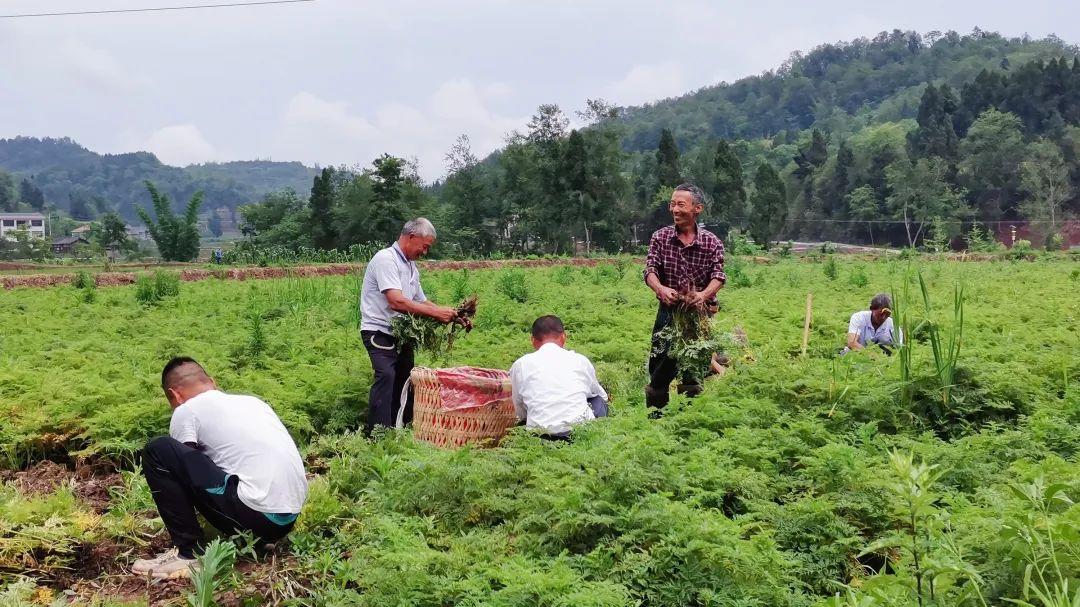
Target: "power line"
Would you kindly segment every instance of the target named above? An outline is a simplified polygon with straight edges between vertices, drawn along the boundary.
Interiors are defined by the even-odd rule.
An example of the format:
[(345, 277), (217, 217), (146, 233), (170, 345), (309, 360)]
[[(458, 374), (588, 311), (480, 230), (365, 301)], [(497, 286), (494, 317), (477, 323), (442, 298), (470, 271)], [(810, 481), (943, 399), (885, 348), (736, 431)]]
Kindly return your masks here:
[[(878, 224), (897, 224), (901, 225), (905, 224), (932, 223), (930, 220), (924, 221), (911, 220), (907, 222), (900, 220), (880, 220), (876, 219), (870, 220), (840, 219), (819, 219), (809, 218), (805, 219), (793, 218), (783, 220), (787, 223), (833, 223), (856, 224), (865, 224), (869, 223)], [(953, 225), (972, 223), (1006, 225), (1016, 225), (1019, 227), (1023, 225), (1038, 224), (1056, 224), (1068, 222), (1065, 220), (1060, 220), (1053, 222), (1046, 220), (1027, 220), (1017, 219), (1015, 220), (992, 220), (988, 221), (974, 220), (963, 221), (961, 220), (950, 220), (942, 221), (941, 223)]]
[(191, 5), (118, 9), (110, 9), (41, 13), (10, 14), (0, 15), (0, 19), (28, 18), (41, 17), (89, 15), (126, 13), (157, 12), (218, 8), (269, 5), (312, 2), (316, 0), (254, 0), (256, 1), (212, 4), (204, 5)]

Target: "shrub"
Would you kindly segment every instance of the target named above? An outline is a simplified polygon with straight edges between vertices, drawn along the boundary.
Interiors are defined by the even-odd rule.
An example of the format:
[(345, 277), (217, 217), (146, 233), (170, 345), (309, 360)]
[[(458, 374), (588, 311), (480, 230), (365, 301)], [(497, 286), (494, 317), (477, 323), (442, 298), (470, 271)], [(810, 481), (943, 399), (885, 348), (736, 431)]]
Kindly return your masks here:
[(834, 257), (830, 255), (824, 263), (823, 270), (825, 277), (834, 282), (839, 276), (839, 270), (838, 265)]
[(529, 297), (529, 292), (525, 273), (519, 270), (507, 270), (500, 273), (496, 283), (497, 291), (510, 299), (519, 303), (524, 303), (528, 301)]
[(143, 275), (138, 277), (136, 281), (136, 298), (141, 304), (152, 305), (167, 297), (173, 297), (179, 294), (180, 286), (179, 275), (162, 270), (156, 270), (152, 276)]
[(96, 282), (94, 277), (91, 274), (84, 270), (79, 270), (76, 274), (72, 281), (72, 286), (78, 289), (84, 289), (96, 287)]
[(848, 282), (853, 286), (861, 288), (866, 286), (869, 282), (869, 279), (864, 267), (862, 265), (853, 267), (849, 275)]
[(553, 280), (558, 284), (562, 286), (569, 286), (574, 280), (574, 271), (572, 266), (565, 265), (557, 268), (553, 275)]

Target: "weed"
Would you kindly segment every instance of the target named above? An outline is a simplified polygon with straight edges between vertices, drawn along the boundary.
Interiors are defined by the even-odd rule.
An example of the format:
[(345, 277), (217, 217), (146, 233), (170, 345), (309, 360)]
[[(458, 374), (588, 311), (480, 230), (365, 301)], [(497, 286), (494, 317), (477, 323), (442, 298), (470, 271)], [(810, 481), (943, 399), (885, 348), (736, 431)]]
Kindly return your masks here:
[(84, 270), (80, 270), (76, 272), (71, 284), (77, 289), (81, 289), (92, 288), (96, 286), (95, 278), (88, 272)]
[(529, 290), (525, 273), (519, 270), (513, 269), (508, 269), (501, 272), (498, 277), (496, 284), (498, 292), (510, 299), (519, 303), (526, 303), (529, 299)]
[(834, 256), (829, 255), (823, 266), (823, 272), (826, 278), (831, 281), (837, 280), (839, 276), (839, 268)]
[(848, 279), (849, 284), (857, 288), (863, 288), (869, 284), (869, 278), (863, 265), (857, 265), (852, 268), (849, 274)]
[(153, 305), (165, 298), (177, 296), (180, 290), (180, 280), (178, 274), (162, 270), (157, 270), (151, 276), (143, 275), (138, 277), (136, 281), (136, 300), (145, 305)]
[(568, 286), (574, 282), (574, 276), (575, 272), (573, 267), (568, 265), (563, 265), (556, 268), (553, 274), (553, 280), (558, 284), (562, 286)]
[(232, 542), (218, 538), (207, 545), (205, 551), (198, 559), (200, 567), (193, 571), (191, 575), (194, 592), (187, 595), (187, 602), (190, 607), (216, 607), (217, 603), (214, 598), (215, 593), (224, 582), (226, 577), (233, 567), (236, 557), (236, 547)]

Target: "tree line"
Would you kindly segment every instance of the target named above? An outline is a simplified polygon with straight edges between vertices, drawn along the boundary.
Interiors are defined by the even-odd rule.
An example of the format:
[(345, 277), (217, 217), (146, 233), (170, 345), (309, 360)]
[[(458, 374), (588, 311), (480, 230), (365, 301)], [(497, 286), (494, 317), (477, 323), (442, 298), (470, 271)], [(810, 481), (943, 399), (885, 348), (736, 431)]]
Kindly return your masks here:
[(671, 131), (663, 128), (652, 154), (629, 152), (625, 145), (626, 124), (617, 108), (595, 99), (578, 115), (584, 127), (570, 130), (568, 117), (556, 105), (541, 105), (523, 132), (510, 134), (503, 149), (481, 162), (463, 135), (446, 154), (448, 177), (426, 186), (404, 160), (384, 155), (364, 169), (326, 168), (316, 177), (307, 201), (293, 191), (276, 192), (240, 209), (247, 246), (278, 245), (344, 249), (355, 243), (390, 241), (404, 218), (424, 214), (437, 222), (444, 254), (565, 253), (573, 249), (616, 251), (642, 246), (652, 231), (670, 221), (666, 206), (672, 188), (686, 180), (700, 185), (711, 200), (704, 221), (722, 235), (732, 228), (745, 230), (760, 244), (796, 238), (917, 246), (932, 234), (954, 236), (976, 223), (994, 230), (998, 222), (1028, 220), (1046, 237), (1054, 239), (1075, 206), (1080, 169), (1080, 60), (1061, 59), (981, 71), (957, 93), (947, 84), (925, 84), (913, 117), (870, 124), (849, 133), (830, 133), (818, 128), (807, 129), (792, 142), (710, 139), (682, 151)]

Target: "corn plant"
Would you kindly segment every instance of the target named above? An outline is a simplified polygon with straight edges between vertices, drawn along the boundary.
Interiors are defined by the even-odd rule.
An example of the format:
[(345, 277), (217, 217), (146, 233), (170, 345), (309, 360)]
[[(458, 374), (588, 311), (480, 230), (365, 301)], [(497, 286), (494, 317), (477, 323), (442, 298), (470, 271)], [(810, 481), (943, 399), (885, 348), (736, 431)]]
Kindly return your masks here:
[(187, 595), (187, 602), (190, 607), (215, 607), (214, 593), (223, 582), (225, 577), (232, 568), (236, 558), (236, 548), (230, 541), (222, 541), (219, 537), (209, 544), (198, 560), (200, 566), (191, 573), (194, 592)]

